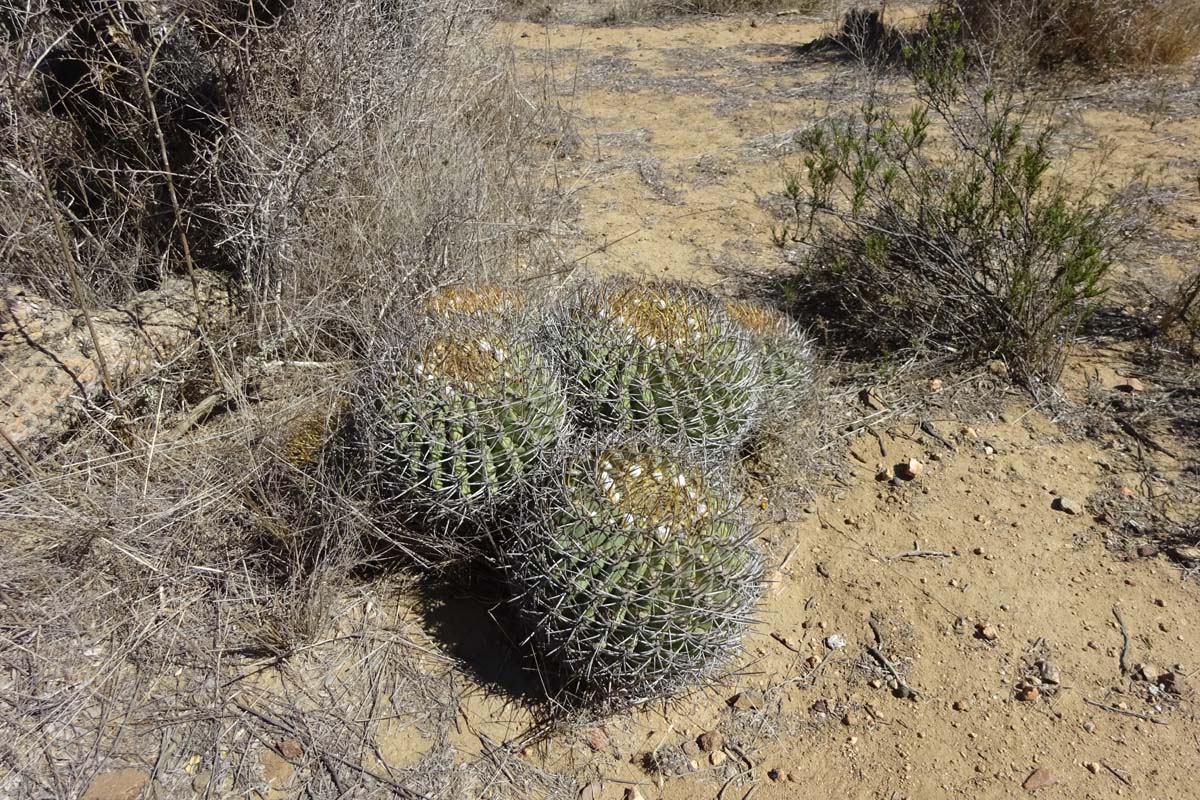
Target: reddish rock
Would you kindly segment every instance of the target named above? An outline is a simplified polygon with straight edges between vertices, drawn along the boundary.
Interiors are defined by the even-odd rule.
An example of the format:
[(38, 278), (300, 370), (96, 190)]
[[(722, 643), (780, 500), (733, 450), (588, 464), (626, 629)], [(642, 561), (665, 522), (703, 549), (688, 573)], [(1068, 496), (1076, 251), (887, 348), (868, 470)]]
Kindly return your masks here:
[(608, 748), (610, 743), (606, 730), (602, 726), (589, 729), (584, 734), (584, 739), (589, 748), (594, 752), (599, 752)]
[(149, 783), (150, 779), (149, 774), (141, 770), (133, 768), (127, 768), (99, 774), (91, 781), (81, 800), (138, 800)]
[(697, 743), (702, 751), (710, 753), (722, 750), (724, 746), (724, 737), (722, 733), (716, 730), (712, 730), (701, 734), (698, 738)]
[(302, 756), (304, 751), (300, 742), (293, 738), (281, 740), (278, 744), (278, 749), (280, 754), (286, 759), (293, 762)]
[(1025, 780), (1022, 785), (1025, 790), (1033, 792), (1060, 782), (1058, 776), (1050, 770), (1045, 768), (1038, 768), (1033, 771)]

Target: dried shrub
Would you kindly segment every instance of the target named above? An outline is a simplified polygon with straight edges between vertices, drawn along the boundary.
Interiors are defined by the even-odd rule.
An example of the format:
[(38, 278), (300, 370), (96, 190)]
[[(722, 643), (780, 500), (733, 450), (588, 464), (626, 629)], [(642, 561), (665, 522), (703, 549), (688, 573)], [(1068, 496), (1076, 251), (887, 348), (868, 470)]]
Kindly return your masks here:
[(793, 2), (786, 0), (618, 0), (603, 16), (602, 21), (610, 23), (626, 23), (682, 15), (723, 15), (770, 12), (782, 10), (808, 12), (815, 12), (825, 5), (825, 0), (800, 0)]
[(960, 18), (969, 37), (995, 48), (1020, 52), (1022, 57), (1042, 66), (1052, 66), (1065, 62), (1119, 67), (1182, 63), (1200, 52), (1200, 8), (1194, 0), (999, 0), (954, 0), (942, 4), (944, 14)]

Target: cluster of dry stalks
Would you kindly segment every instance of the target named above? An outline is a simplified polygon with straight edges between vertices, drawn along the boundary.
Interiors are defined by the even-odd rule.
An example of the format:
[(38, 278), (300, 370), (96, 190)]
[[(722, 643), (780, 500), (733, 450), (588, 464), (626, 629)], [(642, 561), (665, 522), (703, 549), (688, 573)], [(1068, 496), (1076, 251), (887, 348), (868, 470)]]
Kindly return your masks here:
[[(457, 701), (444, 662), (420, 645), (395, 596), (398, 581), (362, 543), (397, 538), (374, 524), (353, 492), (324, 473), (313, 455), (343, 408), (342, 387), (352, 384), (355, 358), (391, 329), (423, 291), (458, 279), (543, 269), (553, 250), (545, 234), (556, 210), (540, 170), (553, 154), (541, 144), (547, 124), (512, 84), (501, 53), (487, 43), (482, 10), (456, 0), (298, 0), (287, 2), (5, 1), (2, 5), (0, 131), (1, 345), (42, 352), (51, 369), (69, 372), (74, 416), (53, 438), (8, 439), (0, 475), (0, 796), (77, 798), (99, 773), (133, 765), (165, 796), (239, 796), (264, 787), (263, 754), (285, 752), (308, 796), (474, 794), (479, 785), (549, 796), (558, 788), (498, 751), (464, 769), (451, 743)], [(140, 310), (181, 289), (183, 297), (170, 350), (144, 331)], [(397, 768), (378, 755), (380, 736), (412, 725), (430, 745), (422, 758)], [(46, 307), (73, 308), (60, 340), (75, 348), (67, 360), (45, 347)], [(129, 336), (108, 335), (127, 316)]]
[(1040, 66), (1052, 66), (1066, 61), (1089, 65), (1121, 67), (1182, 63), (1200, 51), (1200, 8), (1194, 0), (999, 0), (952, 0), (943, 5), (950, 14), (962, 16), (968, 34), (991, 48), (1011, 51)]

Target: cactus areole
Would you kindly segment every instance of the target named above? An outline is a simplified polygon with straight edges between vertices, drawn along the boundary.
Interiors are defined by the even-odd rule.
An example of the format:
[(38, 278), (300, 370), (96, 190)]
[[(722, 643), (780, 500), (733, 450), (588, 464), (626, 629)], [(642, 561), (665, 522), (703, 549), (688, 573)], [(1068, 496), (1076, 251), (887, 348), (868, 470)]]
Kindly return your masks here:
[(541, 656), (571, 685), (590, 696), (630, 699), (667, 693), (704, 677), (726, 662), (747, 628), (761, 589), (761, 557), (743, 524), (732, 496), (702, 472), (655, 447), (639, 444), (610, 446), (569, 460), (555, 489), (539, 498), (537, 511), (505, 557), (505, 569), (514, 590), (516, 608)]

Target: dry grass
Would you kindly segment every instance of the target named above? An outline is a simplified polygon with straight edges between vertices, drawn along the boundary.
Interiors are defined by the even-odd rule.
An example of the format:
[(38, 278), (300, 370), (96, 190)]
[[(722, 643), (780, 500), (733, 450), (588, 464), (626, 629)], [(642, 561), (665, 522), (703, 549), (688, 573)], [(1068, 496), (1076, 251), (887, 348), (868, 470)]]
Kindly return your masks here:
[(631, 23), (683, 15), (721, 15), (762, 13), (782, 11), (813, 12), (825, 5), (826, 0), (617, 0), (602, 18), (603, 22), (616, 24)]
[[(456, 3), (298, 0), (289, 15), (250, 23), (226, 13), (239, 4), (188, 5), (190, 15), (147, 24), (123, 13), (137, 4), (93, 4), (99, 25), (126, 44), (86, 49), (85, 63), (118, 77), (89, 108), (115, 102), (125, 113), (87, 118), (78, 107), (47, 105), (37, 69), (78, 21), (18, 2), (0, 15), (20, 33), (0, 43), (0, 66), (6, 86), (0, 161), (3, 278), (67, 306), (107, 307), (168, 277), (221, 268), (238, 298), (238, 312), (227, 326), (197, 322), (195, 345), (86, 406), (86, 416), (60, 448), (0, 474), (0, 797), (78, 798), (97, 773), (132, 764), (152, 776), (159, 796), (182, 797), (205, 783), (212, 797), (265, 791), (262, 756), (292, 738), (302, 747), (292, 782), (305, 796), (477, 796), (482, 789), (519, 796), (561, 796), (563, 782), (529, 771), (502, 748), (462, 767), (450, 744), (457, 707), (451, 664), (405, 614), (410, 580), (394, 567), (407, 551), (403, 531), (376, 525), (361, 480), (315, 450), (340, 435), (347, 387), (355, 384), (358, 360), (399, 327), (423, 294), (440, 285), (541, 270), (550, 254), (545, 230), (557, 209), (543, 191), (543, 121), (513, 85), (502, 54), (487, 43), (479, 10)], [(173, 75), (199, 64), (227, 90), (186, 126), (172, 115)], [(433, 746), (420, 760), (395, 768), (380, 760), (379, 741), (397, 727), (418, 730)], [(188, 58), (165, 45), (181, 29), (202, 55)]]
[(1180, 64), (1200, 53), (1200, 8), (1194, 0), (1000, 0), (953, 0), (944, 4), (944, 10), (951, 15), (960, 15), (969, 36), (999, 49), (1012, 50), (1042, 66), (1053, 66), (1065, 61), (1086, 65), (1121, 67)]

